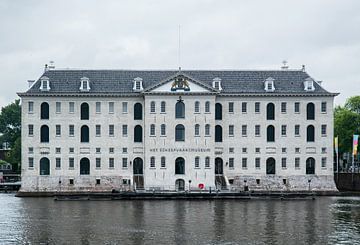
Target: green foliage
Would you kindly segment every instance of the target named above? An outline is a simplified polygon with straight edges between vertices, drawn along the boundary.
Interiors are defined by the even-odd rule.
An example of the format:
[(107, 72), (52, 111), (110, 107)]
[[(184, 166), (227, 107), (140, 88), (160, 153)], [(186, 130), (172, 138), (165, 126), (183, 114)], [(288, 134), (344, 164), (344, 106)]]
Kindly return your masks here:
[(358, 114), (360, 114), (360, 96), (355, 96), (348, 98), (345, 104), (345, 108), (349, 110)]
[(20, 137), (21, 133), (21, 111), (20, 100), (14, 100), (16, 101), (6, 106), (1, 109), (0, 120), (0, 132), (3, 136), (0, 136), (0, 143), (8, 142), (10, 145), (10, 147), (12, 147), (17, 139), (18, 138)]
[(16, 170), (20, 169), (21, 157), (21, 111), (20, 100), (14, 100), (16, 101), (6, 106), (1, 109), (0, 118), (0, 133), (2, 134), (0, 137), (0, 144), (3, 144), (4, 142), (8, 142), (11, 149), (9, 153), (5, 160), (13, 165), (13, 169)]

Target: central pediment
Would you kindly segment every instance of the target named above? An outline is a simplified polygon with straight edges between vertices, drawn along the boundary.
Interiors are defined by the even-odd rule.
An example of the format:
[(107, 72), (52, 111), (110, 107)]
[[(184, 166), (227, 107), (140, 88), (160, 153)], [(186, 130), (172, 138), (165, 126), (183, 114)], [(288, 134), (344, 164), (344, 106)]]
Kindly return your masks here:
[(202, 82), (196, 80), (185, 74), (181, 72), (179, 72), (174, 75), (167, 78), (153, 86), (148, 88), (143, 91), (146, 93), (211, 93), (218, 92), (217, 90), (206, 84)]

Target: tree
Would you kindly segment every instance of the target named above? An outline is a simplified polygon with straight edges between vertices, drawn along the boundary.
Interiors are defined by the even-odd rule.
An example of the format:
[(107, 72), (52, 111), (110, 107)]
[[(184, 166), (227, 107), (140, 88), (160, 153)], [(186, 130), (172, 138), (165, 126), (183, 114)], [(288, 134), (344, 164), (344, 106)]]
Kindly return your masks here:
[(334, 134), (335, 136), (339, 136), (339, 151), (343, 153), (346, 152), (351, 152), (352, 150), (352, 144), (353, 134), (359, 134), (360, 132), (360, 114), (358, 114), (344, 107), (339, 106), (335, 108), (334, 115)]
[(21, 160), (21, 111), (20, 100), (14, 100), (16, 101), (6, 106), (1, 109), (0, 118), (0, 144), (7, 142), (11, 148), (9, 156), (7, 156), (5, 160), (13, 165), (13, 170), (18, 170), (20, 166)]
[(10, 144), (10, 148), (14, 145), (16, 140), (21, 136), (21, 111), (20, 100), (14, 100), (16, 101), (6, 106), (1, 109), (0, 120), (0, 133), (2, 134), (0, 137), (0, 143), (8, 142)]
[(355, 96), (348, 98), (345, 104), (345, 108), (360, 115), (360, 96)]

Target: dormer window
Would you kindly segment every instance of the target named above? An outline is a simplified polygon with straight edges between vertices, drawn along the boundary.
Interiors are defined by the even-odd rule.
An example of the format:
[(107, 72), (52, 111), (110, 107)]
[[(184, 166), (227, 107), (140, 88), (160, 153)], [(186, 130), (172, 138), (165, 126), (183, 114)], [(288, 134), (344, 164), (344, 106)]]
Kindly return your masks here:
[(214, 78), (213, 81), (213, 85), (212, 83), (213, 88), (214, 88), (220, 91), (222, 90), (221, 81), (221, 79), (219, 78)]
[(142, 78), (138, 77), (134, 79), (133, 90), (134, 91), (142, 91), (143, 89)]
[(265, 91), (269, 92), (273, 92), (275, 89), (274, 83), (274, 79), (270, 77), (266, 79), (264, 83)]
[(307, 78), (304, 82), (304, 90), (307, 91), (313, 91), (315, 90), (314, 83), (313, 79), (309, 78)]
[(40, 90), (43, 91), (48, 91), (50, 90), (50, 86), (49, 79), (48, 77), (42, 77), (41, 80)]
[(87, 77), (83, 77), (82, 79), (81, 77), (80, 90), (83, 91), (88, 91), (90, 90), (90, 86), (89, 79)]

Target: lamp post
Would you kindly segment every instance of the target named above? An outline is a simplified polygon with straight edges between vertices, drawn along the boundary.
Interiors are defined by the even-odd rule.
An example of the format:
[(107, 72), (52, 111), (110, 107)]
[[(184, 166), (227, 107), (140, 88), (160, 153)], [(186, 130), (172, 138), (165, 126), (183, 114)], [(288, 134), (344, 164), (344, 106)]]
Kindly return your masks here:
[(189, 193), (190, 191), (190, 185), (192, 181), (191, 180), (187, 181), (189, 182)]

